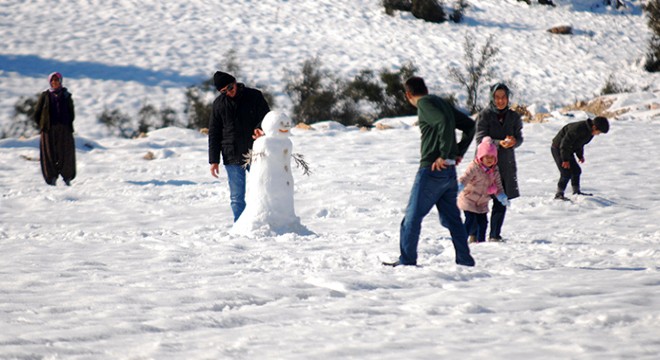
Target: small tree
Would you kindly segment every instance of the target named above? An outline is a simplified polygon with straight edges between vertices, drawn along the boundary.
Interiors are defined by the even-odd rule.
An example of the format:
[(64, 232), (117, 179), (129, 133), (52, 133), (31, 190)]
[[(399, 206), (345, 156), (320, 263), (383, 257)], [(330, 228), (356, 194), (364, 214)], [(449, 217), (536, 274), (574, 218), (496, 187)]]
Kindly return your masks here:
[(10, 124), (7, 128), (1, 129), (0, 134), (0, 138), (17, 137), (23, 136), (28, 137), (36, 134), (39, 130), (39, 126), (34, 117), (39, 96), (39, 94), (31, 97), (23, 97), (19, 98), (14, 105), (14, 112), (12, 116)]
[(647, 23), (653, 34), (649, 42), (649, 48), (646, 59), (645, 68), (648, 72), (656, 72), (660, 71), (660, 0), (651, 0), (644, 6), (648, 19), (648, 23)]
[(443, 8), (443, 3), (438, 0), (412, 0), (412, 14), (417, 18), (422, 19), (429, 22), (437, 23), (441, 23), (447, 20), (446, 14)]
[(491, 65), (500, 50), (493, 45), (493, 35), (489, 36), (484, 45), (477, 54), (475, 41), (470, 35), (466, 35), (464, 48), (465, 52), (464, 57), (465, 62), (463, 71), (456, 67), (450, 68), (450, 77), (465, 87), (468, 96), (467, 103), (468, 110), (472, 113), (477, 113), (480, 109), (478, 102), (479, 91), (482, 85), (493, 77), (493, 70)]

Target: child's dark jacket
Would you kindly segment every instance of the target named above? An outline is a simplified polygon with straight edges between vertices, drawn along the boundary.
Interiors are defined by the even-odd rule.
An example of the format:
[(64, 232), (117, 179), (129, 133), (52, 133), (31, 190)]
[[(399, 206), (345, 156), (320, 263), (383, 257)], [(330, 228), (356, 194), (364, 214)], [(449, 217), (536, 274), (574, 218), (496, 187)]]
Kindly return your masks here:
[(560, 149), (561, 161), (570, 161), (570, 160), (574, 153), (579, 159), (583, 159), (584, 155), (584, 146), (593, 139), (592, 128), (592, 119), (566, 124), (557, 134), (552, 141), (552, 146)]

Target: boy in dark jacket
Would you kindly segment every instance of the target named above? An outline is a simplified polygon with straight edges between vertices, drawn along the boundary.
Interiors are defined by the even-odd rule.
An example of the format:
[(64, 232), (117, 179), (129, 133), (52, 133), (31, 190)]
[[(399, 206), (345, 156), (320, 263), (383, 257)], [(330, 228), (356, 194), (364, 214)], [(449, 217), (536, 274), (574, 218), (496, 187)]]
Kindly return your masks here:
[(580, 163), (584, 163), (584, 146), (591, 141), (593, 137), (602, 133), (607, 133), (609, 129), (609, 121), (604, 117), (597, 117), (593, 119), (571, 123), (564, 126), (553, 139), (551, 149), (553, 157), (560, 172), (560, 178), (557, 185), (557, 191), (555, 197), (558, 200), (569, 200), (563, 195), (569, 181), (571, 182), (573, 194), (590, 196), (591, 194), (581, 192), (580, 187), (580, 181), (581, 169), (576, 160), (575, 155)]

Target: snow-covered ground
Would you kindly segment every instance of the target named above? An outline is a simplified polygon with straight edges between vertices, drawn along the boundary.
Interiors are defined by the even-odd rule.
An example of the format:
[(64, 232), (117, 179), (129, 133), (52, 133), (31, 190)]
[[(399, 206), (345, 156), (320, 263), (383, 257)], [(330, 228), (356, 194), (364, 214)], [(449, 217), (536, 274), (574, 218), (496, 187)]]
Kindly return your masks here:
[[(378, 1), (133, 1), (8, 1), (0, 4), (0, 123), (8, 121), (16, 98), (43, 90), (50, 71), (62, 71), (76, 102), (78, 176), (71, 187), (46, 187), (38, 166), (38, 139), (0, 139), (0, 359), (298, 359), (321, 358), (392, 359), (472, 358), (477, 359), (585, 359), (618, 358), (655, 359), (660, 351), (660, 248), (657, 140), (660, 136), (658, 78), (640, 69), (649, 33), (637, 5), (621, 12), (609, 9), (587, 10), (597, 0), (557, 1), (558, 8), (525, 5), (513, 0), (473, 0), (465, 24), (427, 24), (406, 15), (385, 16)], [(379, 262), (398, 256), (398, 230), (419, 158), (419, 131), (412, 118), (383, 120), (395, 129), (365, 132), (331, 123), (319, 124), (314, 131), (294, 130), (294, 151), (305, 155), (313, 175), (294, 169), (296, 214), (315, 235), (243, 236), (230, 234), (232, 217), (225, 174), (216, 180), (209, 174), (206, 137), (194, 131), (172, 128), (153, 131), (147, 138), (130, 140), (107, 137), (95, 117), (106, 107), (135, 112), (145, 100), (157, 105), (181, 106), (184, 87), (211, 75), (227, 50), (236, 48), (245, 77), (281, 92), (284, 69), (297, 69), (302, 61), (317, 54), (336, 74), (351, 76), (364, 67), (393, 68), (413, 58), (435, 93), (462, 93), (448, 78), (448, 66), (460, 61), (466, 31), (481, 40), (494, 33), (502, 51), (500, 78), (516, 82), (518, 100), (554, 114), (545, 124), (524, 124), (525, 143), (517, 151), (522, 196), (511, 203), (503, 233), (508, 242), (472, 245), (476, 268), (454, 266), (451, 242), (434, 211), (425, 219), (419, 248), (421, 268), (383, 268)], [(557, 107), (597, 94), (611, 73), (640, 92), (616, 96), (611, 110), (630, 109), (612, 122), (610, 133), (595, 138), (587, 147), (582, 187), (596, 195), (566, 203), (551, 200), (558, 175), (549, 151), (551, 138), (564, 124), (586, 118), (580, 111), (561, 115)], [(576, 27), (576, 36), (560, 37), (546, 33), (548, 26), (567, 23)], [(277, 100), (286, 108), (286, 98), (280, 94)], [(142, 158), (150, 151), (155, 160)]]

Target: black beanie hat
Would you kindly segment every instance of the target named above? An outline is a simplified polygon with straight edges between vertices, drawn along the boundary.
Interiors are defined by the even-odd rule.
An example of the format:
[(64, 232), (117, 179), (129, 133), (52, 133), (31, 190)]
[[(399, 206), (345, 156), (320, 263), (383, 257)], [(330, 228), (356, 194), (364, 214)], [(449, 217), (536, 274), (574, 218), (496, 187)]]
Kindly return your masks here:
[(597, 129), (603, 133), (607, 133), (609, 129), (609, 123), (606, 117), (597, 117), (593, 119), (593, 124)]
[(214, 84), (217, 90), (220, 90), (230, 84), (235, 82), (236, 80), (232, 75), (220, 71), (216, 71), (213, 77), (214, 83)]

